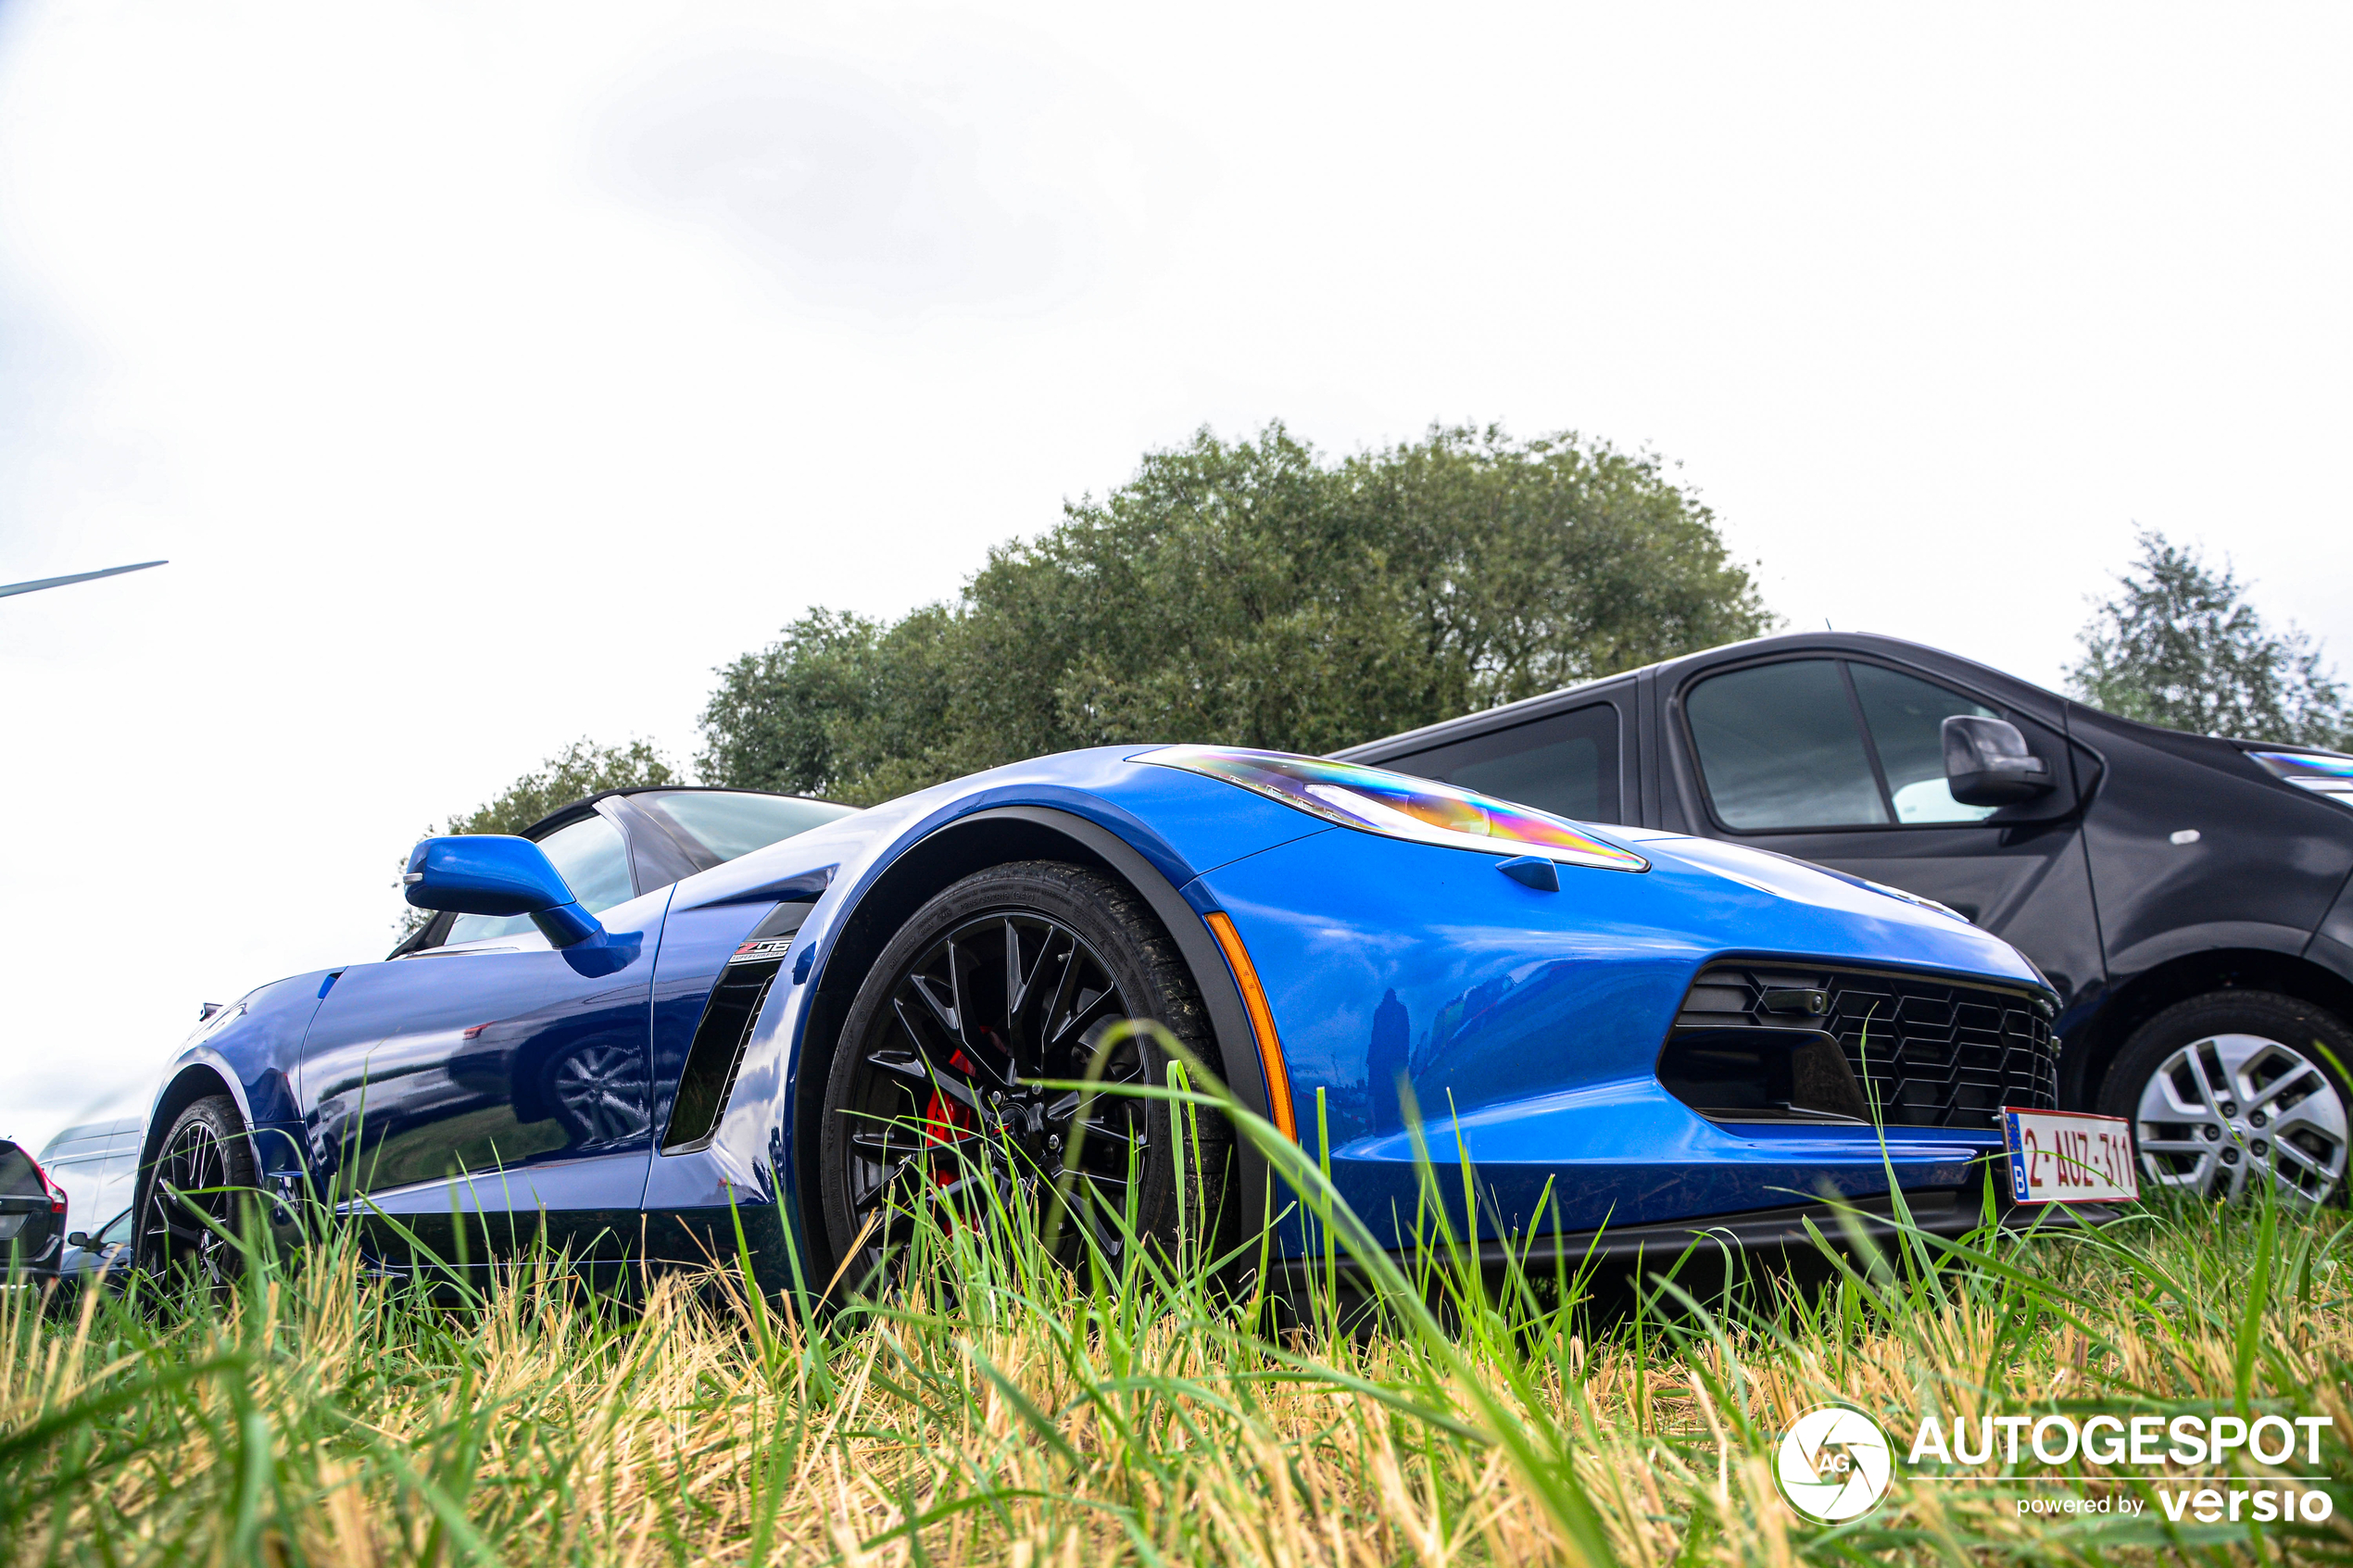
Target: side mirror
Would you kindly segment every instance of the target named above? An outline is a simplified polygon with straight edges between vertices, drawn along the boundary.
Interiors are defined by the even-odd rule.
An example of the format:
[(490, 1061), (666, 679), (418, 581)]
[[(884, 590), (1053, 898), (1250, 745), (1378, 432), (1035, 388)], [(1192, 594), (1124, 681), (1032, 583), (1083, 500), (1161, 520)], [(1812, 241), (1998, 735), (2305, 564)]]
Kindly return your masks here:
[(66, 1240), (67, 1245), (87, 1250), (94, 1249), (94, 1243), (87, 1231), (75, 1231), (68, 1234)]
[(428, 838), (414, 847), (403, 877), (408, 903), (420, 909), (491, 916), (529, 916), (555, 947), (568, 947), (602, 932), (599, 922), (578, 904), (567, 884), (536, 844), (514, 835), (474, 834)]
[(1970, 806), (1999, 807), (2027, 800), (2049, 792), (2055, 785), (2046, 763), (2030, 751), (2022, 733), (2014, 724), (2000, 719), (1956, 715), (1943, 720), (1942, 737), (1949, 793), (1957, 802)]

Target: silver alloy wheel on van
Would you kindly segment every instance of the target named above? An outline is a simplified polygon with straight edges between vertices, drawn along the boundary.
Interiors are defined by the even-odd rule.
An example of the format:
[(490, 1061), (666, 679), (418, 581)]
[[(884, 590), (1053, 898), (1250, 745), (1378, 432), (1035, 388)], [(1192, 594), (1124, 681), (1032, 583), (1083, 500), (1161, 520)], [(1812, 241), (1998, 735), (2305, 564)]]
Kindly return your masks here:
[(2278, 1040), (2249, 1034), (2217, 1034), (2191, 1041), (2172, 1053), (2150, 1074), (2142, 1090), (2134, 1126), (2145, 1177), (2151, 1184), (2213, 1198), (2238, 1198), (2259, 1171), (2284, 1197), (2309, 1203), (2325, 1202), (2344, 1182), (2347, 1169), (2348, 1125), (2347, 1103), (2331, 1076), (2303, 1052)]

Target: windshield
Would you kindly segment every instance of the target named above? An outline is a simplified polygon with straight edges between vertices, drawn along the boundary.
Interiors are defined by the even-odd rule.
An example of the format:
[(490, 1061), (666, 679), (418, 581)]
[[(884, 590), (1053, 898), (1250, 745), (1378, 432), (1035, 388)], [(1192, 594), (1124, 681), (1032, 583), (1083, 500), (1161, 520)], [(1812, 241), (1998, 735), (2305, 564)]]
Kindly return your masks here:
[(633, 796), (632, 804), (657, 813), (724, 862), (852, 813), (852, 808), (800, 797), (724, 791), (676, 791)]

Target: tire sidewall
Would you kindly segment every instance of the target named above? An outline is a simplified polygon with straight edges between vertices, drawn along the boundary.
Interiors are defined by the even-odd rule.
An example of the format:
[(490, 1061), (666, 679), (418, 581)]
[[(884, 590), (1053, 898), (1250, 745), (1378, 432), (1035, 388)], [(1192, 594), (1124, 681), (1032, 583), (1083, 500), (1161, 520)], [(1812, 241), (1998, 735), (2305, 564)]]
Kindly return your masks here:
[(250, 1137), (234, 1100), (225, 1094), (215, 1094), (189, 1102), (174, 1117), (162, 1139), (157, 1143), (152, 1163), (140, 1181), (133, 1261), (136, 1272), (150, 1278), (160, 1277), (176, 1260), (156, 1255), (160, 1249), (150, 1241), (147, 1219), (152, 1205), (158, 1200), (157, 1186), (164, 1160), (189, 1124), (200, 1122), (208, 1124), (223, 1148), (230, 1186), (258, 1189), (258, 1170)]
[[(2103, 1077), (2095, 1109), (2099, 1113), (2121, 1118), (2131, 1124), (2138, 1159), (2139, 1109), (2143, 1092), (2158, 1068), (2183, 1046), (2217, 1035), (2245, 1034), (2274, 1040), (2310, 1060), (2331, 1083), (2343, 1104), (2353, 1111), (2353, 1092), (2341, 1067), (2353, 1064), (2353, 1031), (2325, 1008), (2285, 995), (2250, 990), (2208, 993), (2169, 1006), (2134, 1029)], [(2353, 1160), (2324, 1203), (2329, 1208), (2346, 1208), (2353, 1189)], [(2312, 1044), (2316, 1040), (2337, 1059), (2334, 1064)]]
[[(1061, 862), (1031, 860), (986, 869), (959, 881), (924, 904), (892, 937), (867, 972), (849, 1011), (826, 1073), (820, 1146), (820, 1198), (824, 1234), (837, 1265), (847, 1260), (859, 1228), (844, 1189), (841, 1146), (847, 1119), (839, 1114), (868, 1038), (880, 1022), (902, 971), (951, 930), (988, 915), (1006, 912), (1042, 916), (1069, 927), (1101, 959), (1136, 1016), (1153, 1020), (1206, 1060), (1204, 1021), (1198, 1000), (1175, 994), (1140, 947), (1167, 938), (1139, 900), (1119, 884), (1091, 870)], [(1176, 1208), (1168, 1102), (1153, 1099), (1143, 1110), (1151, 1147), (1137, 1203), (1138, 1226), (1145, 1236), (1173, 1234)], [(1160, 1082), (1167, 1057), (1149, 1036), (1137, 1040), (1152, 1082)]]

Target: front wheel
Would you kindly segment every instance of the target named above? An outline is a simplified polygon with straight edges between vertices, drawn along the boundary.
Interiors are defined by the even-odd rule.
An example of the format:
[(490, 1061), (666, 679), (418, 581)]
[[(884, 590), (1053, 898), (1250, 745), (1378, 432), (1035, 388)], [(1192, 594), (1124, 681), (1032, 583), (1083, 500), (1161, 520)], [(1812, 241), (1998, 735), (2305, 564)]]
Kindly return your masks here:
[(197, 1099), (181, 1110), (166, 1134), (154, 1164), (143, 1182), (135, 1250), (140, 1271), (156, 1275), (191, 1277), (199, 1287), (218, 1294), (232, 1285), (239, 1273), (243, 1255), (222, 1233), (238, 1236), (245, 1203), (258, 1188), (258, 1175), (251, 1142), (234, 1101), (224, 1094)]
[[(1166, 1056), (1150, 1035), (1118, 1028), (1126, 1020), (1152, 1020), (1214, 1067), (1205, 1010), (1175, 946), (1150, 911), (1129, 890), (1090, 869), (1034, 860), (983, 870), (926, 902), (885, 947), (849, 1009), (827, 1080), (821, 1145), (822, 1198), (826, 1233), (846, 1278), (866, 1285), (885, 1275), (926, 1208), (942, 1225), (992, 1223), (1022, 1208), (1044, 1233), (1060, 1230), (1063, 1261), (1076, 1261), (1081, 1227), (1114, 1260), (1134, 1236), (1163, 1245), (1176, 1240), (1180, 1216), (1197, 1242), (1216, 1206), (1227, 1135), (1221, 1117), (1188, 1117), (1182, 1194), (1169, 1102), (1048, 1085), (1096, 1075), (1109, 1086), (1166, 1084)], [(1054, 1198), (1067, 1169), (1068, 1208)]]
[(2215, 1199), (2237, 1199), (2268, 1183), (2284, 1198), (2312, 1204), (2346, 1200), (2349, 1097), (2343, 1069), (2353, 1060), (2353, 1033), (2325, 1010), (2284, 995), (2232, 990), (2197, 997), (2167, 1009), (2135, 1030), (2106, 1076), (2099, 1098), (2100, 1110), (2131, 1121), (2145, 1185)]

